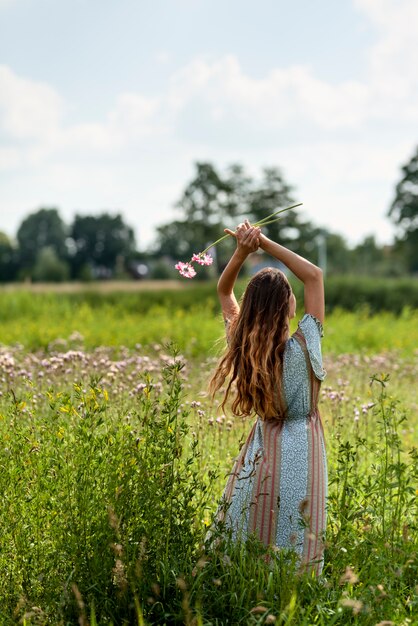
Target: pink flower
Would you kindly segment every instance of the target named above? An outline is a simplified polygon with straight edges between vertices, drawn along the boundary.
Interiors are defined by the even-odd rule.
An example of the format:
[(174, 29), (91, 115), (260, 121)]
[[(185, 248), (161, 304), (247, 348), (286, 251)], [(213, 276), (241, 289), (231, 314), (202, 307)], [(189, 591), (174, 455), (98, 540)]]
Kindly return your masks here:
[(192, 259), (191, 257), (191, 262), (195, 262), (202, 266), (206, 265), (207, 266), (211, 265), (213, 262), (213, 258), (208, 254), (203, 253), (199, 253), (197, 254), (193, 254)]
[(192, 265), (189, 263), (185, 263), (179, 262), (175, 265), (175, 269), (177, 269), (181, 275), (187, 278), (192, 278), (196, 276), (196, 272)]

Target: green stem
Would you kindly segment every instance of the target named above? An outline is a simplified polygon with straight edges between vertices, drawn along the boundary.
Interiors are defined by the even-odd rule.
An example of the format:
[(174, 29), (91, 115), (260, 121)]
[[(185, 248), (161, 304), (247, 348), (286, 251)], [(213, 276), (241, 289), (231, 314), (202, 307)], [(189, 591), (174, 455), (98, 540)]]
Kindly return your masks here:
[[(253, 226), (264, 226), (275, 222), (281, 219), (280, 217), (275, 217), (275, 219), (270, 219), (282, 213), (290, 210), (302, 205), (304, 203), (299, 203), (294, 205), (293, 205), (277, 211), (264, 218), (253, 224)], [(211, 244), (199, 254), (204, 254), (212, 247), (231, 236), (232, 235), (226, 234)]]
[[(264, 225), (268, 222), (266, 221), (269, 220), (275, 216), (287, 211), (295, 208), (302, 205), (304, 203), (299, 203), (294, 205), (293, 205), (277, 211), (257, 222), (253, 225), (256, 226)], [(276, 218), (279, 219), (281, 218)]]

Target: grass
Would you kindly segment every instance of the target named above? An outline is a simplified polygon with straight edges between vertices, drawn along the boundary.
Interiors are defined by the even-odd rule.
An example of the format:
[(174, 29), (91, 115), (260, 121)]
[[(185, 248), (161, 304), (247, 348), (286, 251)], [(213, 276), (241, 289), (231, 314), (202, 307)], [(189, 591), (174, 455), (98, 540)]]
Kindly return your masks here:
[[(191, 292), (187, 290), (152, 292), (140, 294), (121, 293), (35, 294), (24, 291), (3, 294), (0, 304), (1, 342), (6, 345), (21, 344), (28, 350), (51, 349), (57, 339), (66, 341), (69, 346), (78, 342), (73, 340), (81, 335), (86, 348), (91, 349), (101, 345), (134, 347), (138, 343), (145, 345), (175, 341), (185, 355), (195, 357), (214, 353), (213, 346), (222, 334), (219, 309), (213, 291), (205, 286)], [(372, 354), (376, 352), (396, 351), (401, 355), (412, 355), (418, 342), (418, 310), (405, 308), (400, 315), (389, 312), (373, 314), (365, 307), (353, 313), (335, 308), (327, 317), (324, 349), (335, 353), (356, 352)]]
[[(320, 579), (299, 575), (292, 554), (279, 553), (267, 564), (264, 548), (255, 541), (235, 545), (225, 536), (212, 545), (204, 541), (234, 457), (251, 427), (251, 421), (218, 414), (204, 391), (217, 354), (211, 344), (223, 330), (215, 307), (207, 304), (165, 311), (163, 304), (138, 314), (132, 300), (90, 301), (44, 295), (37, 300), (20, 293), (13, 308), (10, 300), (1, 304), (3, 343), (7, 345), (0, 349), (0, 488), (2, 495), (0, 549), (0, 624), (182, 624), (211, 626), (229, 624), (328, 625), (418, 624), (418, 455), (416, 313), (406, 310), (403, 315), (333, 312), (326, 325), (325, 362), (328, 375), (321, 392), (321, 410), (326, 434), (330, 481), (325, 569)], [(175, 357), (161, 343), (162, 337), (179, 339), (185, 357)]]

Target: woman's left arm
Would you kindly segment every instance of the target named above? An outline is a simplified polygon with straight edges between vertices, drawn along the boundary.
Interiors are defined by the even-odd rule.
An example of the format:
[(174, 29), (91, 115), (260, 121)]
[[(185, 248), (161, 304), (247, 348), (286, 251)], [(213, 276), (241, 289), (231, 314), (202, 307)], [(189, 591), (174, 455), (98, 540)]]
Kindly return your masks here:
[(244, 262), (250, 253), (255, 252), (259, 246), (259, 242), (260, 228), (252, 227), (247, 220), (245, 223), (238, 226), (235, 232), (225, 228), (225, 232), (236, 238), (237, 242), (237, 247), (219, 279), (217, 287), (218, 296), (220, 301), (223, 315), (225, 319), (231, 319), (239, 313), (239, 306), (234, 293), (234, 286), (240, 270)]

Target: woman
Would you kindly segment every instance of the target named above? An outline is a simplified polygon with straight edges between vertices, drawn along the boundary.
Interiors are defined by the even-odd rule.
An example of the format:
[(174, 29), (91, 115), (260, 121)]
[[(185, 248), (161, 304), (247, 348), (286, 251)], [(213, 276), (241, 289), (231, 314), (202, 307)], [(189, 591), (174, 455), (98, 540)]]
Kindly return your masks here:
[[(326, 522), (327, 469), (323, 430), (317, 406), (319, 388), (324, 376), (320, 344), (324, 314), (324, 290), (321, 270), (307, 260), (269, 239), (246, 220), (235, 232), (225, 229), (227, 233), (236, 237), (237, 247), (218, 282), (218, 292), (227, 329), (228, 347), (213, 376), (210, 385), (213, 394), (226, 384), (222, 407), (233, 392), (232, 411), (237, 416), (257, 415), (257, 419), (235, 463), (224, 492), (221, 518), (232, 531), (233, 537), (244, 539), (253, 532), (264, 544), (285, 548), (293, 548), (299, 556), (303, 569), (321, 573), (323, 562), (323, 541)], [(296, 314), (296, 300), (285, 274), (274, 268), (263, 269), (250, 280), (239, 307), (233, 290), (240, 268), (249, 254), (260, 248), (286, 265), (304, 285), (305, 313), (295, 333), (289, 337), (289, 320)]]

